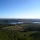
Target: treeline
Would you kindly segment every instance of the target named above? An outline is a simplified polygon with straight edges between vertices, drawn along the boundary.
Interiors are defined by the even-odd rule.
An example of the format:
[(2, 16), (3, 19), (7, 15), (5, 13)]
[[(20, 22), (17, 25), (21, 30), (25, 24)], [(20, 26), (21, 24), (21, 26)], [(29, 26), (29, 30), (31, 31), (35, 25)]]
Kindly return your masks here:
[(23, 30), (25, 31), (40, 31), (40, 24), (31, 24), (30, 26), (30, 24), (27, 26), (28, 27)]
[(0, 24), (0, 28), (11, 26), (14, 26), (14, 24)]
[(22, 28), (23, 30), (24, 31), (40, 31), (40, 24), (29, 24), (25, 26), (21, 26), (21, 24), (0, 24), (0, 28), (11, 26), (13, 26), (17, 25), (24, 28)]
[(40, 19), (0, 19), (0, 22), (20, 22), (29, 23), (36, 22), (40, 22)]

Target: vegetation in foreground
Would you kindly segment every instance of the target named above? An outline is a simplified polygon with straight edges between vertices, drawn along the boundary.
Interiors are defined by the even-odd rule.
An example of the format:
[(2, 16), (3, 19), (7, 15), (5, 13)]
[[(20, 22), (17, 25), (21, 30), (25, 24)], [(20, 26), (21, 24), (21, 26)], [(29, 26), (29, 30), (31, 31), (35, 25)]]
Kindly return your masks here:
[[(14, 28), (17, 27), (18, 28), (19, 25), (15, 25), (15, 26), (7, 26), (7, 27), (2, 27), (2, 28), (0, 28), (0, 40), (40, 40), (40, 31), (37, 29), (35, 30), (35, 28), (37, 27), (37, 28), (40, 27), (40, 25), (37, 27), (37, 25), (36, 26), (34, 25), (34, 27), (32, 27), (33, 26), (33, 24), (32, 25), (25, 24), (25, 25), (23, 24), (23, 25), (20, 25), (22, 27), (24, 28), (25, 27), (27, 29), (27, 31), (12, 30), (12, 28)], [(31, 27), (31, 29), (34, 28), (34, 30), (31, 30), (29, 31), (30, 27)], [(8, 30), (8, 29), (11, 29), (11, 30)], [(29, 26), (31, 26), (29, 27)], [(35, 27), (35, 28), (34, 27)], [(27, 29), (28, 28), (28, 29)]]

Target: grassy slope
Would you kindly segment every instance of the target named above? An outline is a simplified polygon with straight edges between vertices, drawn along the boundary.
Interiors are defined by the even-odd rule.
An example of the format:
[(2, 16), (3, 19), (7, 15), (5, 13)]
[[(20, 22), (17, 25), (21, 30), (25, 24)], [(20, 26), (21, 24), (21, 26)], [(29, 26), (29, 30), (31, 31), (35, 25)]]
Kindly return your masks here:
[[(37, 31), (33, 31), (29, 32), (31, 31), (27, 32), (15, 32), (17, 33), (6, 30), (0, 30), (0, 40), (11, 40), (11, 38), (12, 37), (8, 37), (15, 34), (17, 37), (30, 40), (31, 39), (33, 39), (29, 37), (29, 35), (35, 33)], [(13, 40), (14, 40), (14, 38), (12, 39)], [(15, 40), (17, 39), (16, 37)], [(18, 35), (17, 36), (17, 34), (18, 34)], [(26, 35), (26, 36), (25, 37), (25, 35)]]
[[(10, 28), (8, 29), (14, 28), (15, 30), (15, 26), (9, 26), (7, 27), (2, 28), (2, 30), (0, 30), (0, 40), (11, 40), (11, 39), (12, 38), (12, 40), (16, 40), (17, 39), (18, 40), (17, 37), (19, 37), (20, 40), (22, 39), (25, 40), (32, 40), (34, 39), (29, 36), (29, 35), (37, 32), (38, 31), (31, 31), (25, 32), (21, 32), (17, 31), (19, 32), (16, 31), (16, 34), (13, 30), (12, 33), (9, 29), (9, 31), (5, 29), (7, 29)], [(14, 38), (8, 36), (10, 36), (15, 34), (16, 36), (16, 38)], [(22, 26), (28, 26), (30, 24), (25, 25), (27, 24), (23, 24)], [(18, 34), (19, 35), (17, 35), (17, 34)], [(25, 35), (26, 35), (26, 36), (25, 37)]]

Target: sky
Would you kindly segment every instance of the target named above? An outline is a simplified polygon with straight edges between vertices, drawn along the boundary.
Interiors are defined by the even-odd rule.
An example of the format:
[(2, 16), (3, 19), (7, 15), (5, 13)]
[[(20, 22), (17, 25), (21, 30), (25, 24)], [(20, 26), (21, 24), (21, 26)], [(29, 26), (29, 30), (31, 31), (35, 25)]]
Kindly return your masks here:
[(36, 18), (40, 19), (40, 0), (0, 0), (0, 18), (33, 18), (31, 19)]

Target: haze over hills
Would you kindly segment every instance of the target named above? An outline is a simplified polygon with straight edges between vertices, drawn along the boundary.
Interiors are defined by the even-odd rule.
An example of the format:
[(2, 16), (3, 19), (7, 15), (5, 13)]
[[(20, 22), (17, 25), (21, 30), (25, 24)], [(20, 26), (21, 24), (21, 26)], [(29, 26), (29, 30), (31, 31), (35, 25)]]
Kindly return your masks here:
[(40, 22), (40, 19), (0, 19), (0, 22), (22, 22), (26, 23), (35, 22)]

